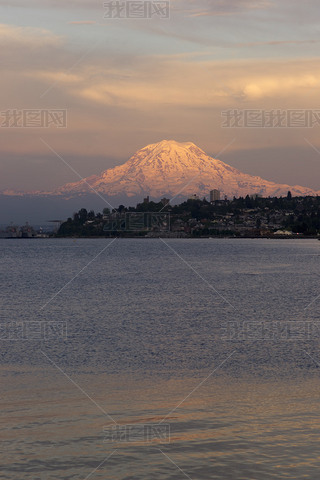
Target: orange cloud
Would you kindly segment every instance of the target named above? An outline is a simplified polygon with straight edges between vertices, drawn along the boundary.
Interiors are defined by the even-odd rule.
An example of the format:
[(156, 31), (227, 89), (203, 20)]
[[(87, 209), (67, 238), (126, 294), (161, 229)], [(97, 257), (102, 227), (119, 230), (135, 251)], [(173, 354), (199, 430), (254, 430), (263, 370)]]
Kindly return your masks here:
[(221, 107), (239, 102), (257, 102), (274, 100), (278, 103), (291, 101), (296, 104), (300, 100), (305, 103), (308, 97), (305, 95), (312, 90), (313, 100), (318, 96), (320, 101), (320, 68), (315, 61), (287, 61), (284, 66), (283, 61), (235, 61), (217, 62), (208, 60), (194, 62), (174, 56), (158, 56), (146, 57), (137, 62), (134, 72), (122, 65), (100, 69), (97, 76), (97, 66), (83, 66), (77, 74), (72, 75), (62, 72), (39, 72), (38, 76), (53, 83), (59, 82), (56, 87), (63, 90), (66, 94), (103, 105), (130, 107), (143, 111), (167, 105), (184, 107), (211, 108)]
[(2, 44), (9, 45), (19, 44), (31, 46), (35, 48), (38, 47), (40, 48), (44, 46), (58, 46), (62, 44), (62, 37), (58, 36), (54, 34), (50, 31), (45, 29), (40, 28), (28, 27), (22, 27), (14, 25), (0, 24), (0, 40)]

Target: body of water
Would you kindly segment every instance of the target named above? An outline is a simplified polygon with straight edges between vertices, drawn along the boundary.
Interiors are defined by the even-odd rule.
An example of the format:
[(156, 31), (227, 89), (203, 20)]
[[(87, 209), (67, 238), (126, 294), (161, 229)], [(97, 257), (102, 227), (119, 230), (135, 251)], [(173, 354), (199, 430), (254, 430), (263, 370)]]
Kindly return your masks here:
[(319, 479), (319, 415), (320, 339), (319, 314), (320, 295), (319, 276), (320, 246), (317, 240), (189, 239), (28, 239), (0, 241), (1, 300), (0, 363), (1, 395), (0, 423), (2, 443), (0, 464), (1, 478), (13, 480), (61, 480), (114, 479), (118, 480), (213, 479), (253, 480), (276, 479)]

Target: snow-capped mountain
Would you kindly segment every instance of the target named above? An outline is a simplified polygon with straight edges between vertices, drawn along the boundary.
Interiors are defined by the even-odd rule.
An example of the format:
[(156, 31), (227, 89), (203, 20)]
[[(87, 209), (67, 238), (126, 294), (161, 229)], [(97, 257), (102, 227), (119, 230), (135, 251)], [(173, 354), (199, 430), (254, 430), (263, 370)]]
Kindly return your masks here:
[(171, 140), (165, 140), (158, 143), (149, 145), (136, 152), (125, 164), (105, 171), (100, 176), (91, 176), (82, 181), (67, 184), (57, 190), (54, 194), (65, 195), (87, 193), (91, 190), (89, 186), (100, 193), (110, 196), (125, 194), (129, 196), (142, 196), (148, 194), (156, 198), (164, 195), (172, 197), (179, 194), (185, 196), (196, 194), (200, 196), (208, 195), (213, 188), (217, 189), (229, 197), (236, 197), (258, 193), (264, 196), (275, 196), (286, 195), (289, 189), (294, 196), (307, 195), (317, 195), (315, 191), (309, 188), (277, 184), (258, 177), (245, 174), (217, 159), (213, 159), (197, 146), (191, 142), (181, 143)]
[[(230, 198), (249, 195), (257, 193), (263, 196), (285, 196), (289, 189), (294, 196), (315, 195), (320, 193), (306, 187), (277, 184), (259, 177), (245, 174), (221, 161), (210, 157), (192, 142), (180, 143), (173, 140), (165, 140), (158, 143), (148, 145), (135, 153), (127, 162), (120, 166), (106, 170), (102, 174), (89, 177), (81, 181), (73, 183), (69, 183), (49, 194), (67, 197), (92, 193), (93, 189), (98, 193), (110, 196), (125, 195), (129, 197), (134, 197), (148, 195), (155, 198), (166, 196), (172, 197), (180, 195), (186, 197), (192, 194), (198, 194), (201, 198), (209, 195), (210, 190), (217, 189)], [(39, 196), (42, 192), (36, 192)]]

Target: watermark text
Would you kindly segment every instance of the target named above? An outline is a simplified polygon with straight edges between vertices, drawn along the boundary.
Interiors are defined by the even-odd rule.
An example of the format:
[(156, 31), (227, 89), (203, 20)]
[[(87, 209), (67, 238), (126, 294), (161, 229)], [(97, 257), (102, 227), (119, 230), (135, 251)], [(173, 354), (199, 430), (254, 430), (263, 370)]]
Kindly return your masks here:
[(320, 336), (320, 322), (308, 321), (243, 321), (245, 322), (230, 321), (222, 326), (221, 335), (221, 340), (234, 341), (309, 341)]
[(67, 110), (59, 109), (25, 109), (21, 110), (17, 109), (8, 109), (0, 112), (0, 128), (67, 128)]
[(0, 322), (0, 340), (18, 341), (47, 340), (59, 339), (64, 340), (67, 338), (67, 326), (66, 322), (29, 321), (24, 321), (20, 322), (16, 321), (12, 321), (8, 322)]
[(170, 1), (144, 0), (130, 0), (120, 1), (115, 1), (104, 2), (103, 6), (105, 10), (104, 19), (151, 19), (153, 18), (168, 19), (170, 14)]
[(142, 212), (130, 212), (122, 213), (117, 212), (109, 214), (103, 216), (104, 226), (102, 230), (106, 232), (115, 231), (131, 232), (144, 231), (155, 231), (164, 232), (170, 230), (170, 214), (166, 213)]
[(104, 427), (104, 443), (150, 443), (154, 442), (163, 443), (170, 443), (170, 424), (133, 424), (131, 425), (115, 425)]
[(320, 125), (320, 110), (306, 110), (302, 109), (280, 110), (270, 110), (248, 109), (242, 110), (233, 109), (220, 112), (222, 117), (223, 117), (222, 128), (312, 128), (317, 125)]

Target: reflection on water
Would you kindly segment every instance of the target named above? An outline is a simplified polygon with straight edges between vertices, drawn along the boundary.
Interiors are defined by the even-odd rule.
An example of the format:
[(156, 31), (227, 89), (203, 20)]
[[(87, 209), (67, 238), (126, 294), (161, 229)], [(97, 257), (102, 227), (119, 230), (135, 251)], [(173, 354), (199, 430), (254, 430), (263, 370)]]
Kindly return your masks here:
[[(250, 378), (212, 377), (182, 403), (176, 410), (172, 411), (199, 383), (200, 378), (141, 378), (130, 376), (84, 373), (72, 377), (105, 411), (105, 415), (65, 377), (40, 369), (23, 370), (20, 375), (14, 370), (2, 369), (2, 376), (11, 382), (1, 403), (1, 434), (5, 453), (1, 467), (3, 478), (52, 479), (86, 478), (107, 456), (112, 455), (94, 474), (94, 478), (131, 479), (164, 478), (177, 479), (185, 477), (179, 468), (193, 479), (218, 478), (239, 479), (280, 478), (316, 478), (319, 466), (319, 377), (304, 379), (300, 377), (288, 382), (278, 381), (258, 382)], [(108, 414), (120, 425), (155, 424), (164, 420), (170, 427), (170, 442), (156, 439), (149, 443), (142, 440), (130, 443), (117, 438), (108, 442), (104, 441), (104, 427), (114, 424)]]
[[(129, 240), (116, 242), (58, 295), (53, 296), (111, 240), (36, 241), (1, 242), (3, 288), (1, 294), (3, 304), (2, 321), (62, 321), (67, 323), (68, 338), (1, 341), (1, 400), (0, 427), (3, 444), (0, 467), (4, 479), (151, 479), (286, 479), (319, 478), (319, 339), (299, 337), (297, 341), (223, 340), (221, 333), (226, 322), (245, 321), (299, 321), (318, 322), (318, 274), (319, 242), (311, 241), (224, 240), (170, 241), (170, 246), (208, 282), (204, 281), (160, 241)], [(127, 425), (144, 426), (170, 425), (170, 439), (141, 437), (134, 440), (117, 434), (106, 439), (105, 429), (116, 432), (116, 423), (120, 429)]]

